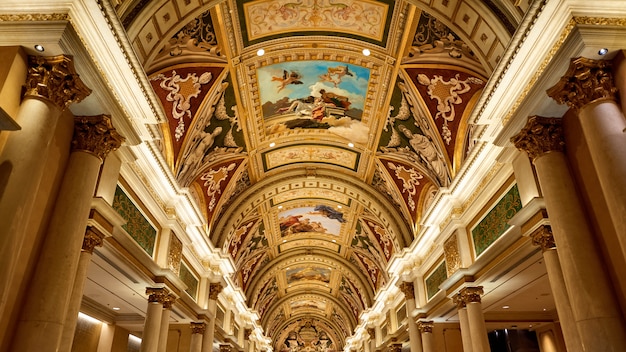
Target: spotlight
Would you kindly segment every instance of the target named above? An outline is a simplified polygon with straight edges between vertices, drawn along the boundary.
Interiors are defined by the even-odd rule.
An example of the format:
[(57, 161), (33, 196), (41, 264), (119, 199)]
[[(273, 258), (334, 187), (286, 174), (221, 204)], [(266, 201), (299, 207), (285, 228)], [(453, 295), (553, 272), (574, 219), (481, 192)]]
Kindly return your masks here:
[(371, 53), (369, 49), (363, 49), (362, 52), (364, 56), (369, 56)]
[(607, 49), (609, 48), (603, 48), (599, 50), (598, 53), (599, 55), (603, 56), (607, 54), (609, 50)]
[(264, 49), (259, 49), (257, 52), (257, 56), (263, 56), (265, 53)]
[(45, 48), (41, 45), (40, 44), (36, 44), (35, 46), (34, 44), (34, 49), (39, 52), (44, 52)]

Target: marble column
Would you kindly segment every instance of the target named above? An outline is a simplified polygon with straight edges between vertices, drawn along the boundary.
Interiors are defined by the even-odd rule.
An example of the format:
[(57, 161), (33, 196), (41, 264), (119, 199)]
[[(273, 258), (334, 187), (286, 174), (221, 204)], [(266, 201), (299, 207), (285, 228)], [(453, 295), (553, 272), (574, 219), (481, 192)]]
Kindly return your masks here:
[(177, 297), (172, 294), (169, 294), (163, 303), (163, 308), (161, 320), (159, 336), (157, 352), (167, 352), (167, 341), (169, 329), (169, 322), (172, 305), (175, 303)]
[(102, 160), (111, 151), (119, 147), (123, 139), (114, 129), (108, 116), (102, 115), (87, 117), (75, 117), (74, 136), (72, 142), (72, 149), (41, 251), (21, 312), (13, 342), (13, 349), (17, 351), (55, 351), (59, 348), (64, 323), (76, 277), (85, 230)]
[[(61, 55), (53, 57), (43, 57), (29, 56), (28, 61), (29, 66), (26, 81), (26, 90), (16, 117), (21, 129), (7, 133), (6, 141), (0, 152), (0, 215), (0, 261), (0, 287), (10, 287), (17, 285), (12, 282), (21, 253), (31, 212), (38, 193), (39, 184), (43, 177), (45, 162), (56, 125), (61, 113), (73, 103), (81, 101), (92, 92), (83, 84), (75, 70), (71, 57)], [(0, 290), (0, 313), (4, 312), (5, 305), (10, 290)]]
[(209, 322), (206, 329), (203, 339), (202, 348), (202, 352), (213, 352), (213, 345), (215, 326), (215, 320), (217, 305), (217, 300), (219, 295), (223, 289), (223, 286), (219, 283), (210, 283), (209, 292), (208, 310), (209, 316)]
[(572, 60), (567, 72), (556, 85), (548, 90), (548, 94), (560, 104), (566, 104), (577, 112), (582, 128), (608, 209), (617, 234), (621, 234), (618, 238), (622, 251), (626, 256), (626, 220), (626, 176), (626, 120), (618, 103), (617, 89), (614, 83), (612, 63), (608, 61), (597, 61), (581, 57)]
[(84, 285), (87, 277), (87, 271), (91, 262), (93, 251), (96, 246), (102, 246), (105, 235), (93, 227), (87, 227), (83, 240), (82, 250), (80, 254), (79, 262), (75, 280), (66, 315), (59, 351), (64, 352), (71, 352), (77, 321), (78, 315), (82, 301)]
[(530, 235), (533, 244), (541, 247), (554, 300), (565, 342), (568, 351), (583, 351), (571, 306), (564, 280), (557, 249), (552, 232), (551, 227), (547, 225), (543, 225), (536, 230)]
[(169, 293), (166, 288), (146, 288), (146, 294), (149, 295), (148, 300), (148, 305), (144, 324), (141, 347), (140, 352), (157, 352), (158, 348), (160, 329), (161, 331), (161, 321), (163, 314), (163, 308), (164, 304), (168, 299)]
[(197, 323), (199, 322), (193, 322), (189, 324), (192, 331), (190, 346), (190, 352), (201, 352), (202, 348), (202, 338), (204, 333), (206, 329), (206, 324), (203, 322)]
[(436, 352), (435, 348), (433, 332), (434, 325), (434, 321), (418, 321), (418, 327), (421, 333), (422, 340), (423, 346), (423, 352)]
[(419, 330), (417, 324), (414, 319), (412, 315), (416, 308), (414, 286), (412, 282), (403, 282), (399, 287), (405, 296), (407, 316), (408, 316), (408, 323), (410, 343), (410, 347), (411, 351), (422, 352), (422, 342)]
[(467, 287), (460, 290), (460, 297), (465, 303), (467, 311), (468, 323), (471, 337), (472, 347), (472, 351), (477, 352), (489, 352), (490, 349), (481, 301), (481, 297), (483, 293), (483, 288), (479, 286), (480, 287)]
[(367, 327), (367, 331), (370, 339), (370, 347), (369, 352), (375, 352), (376, 350), (376, 329), (372, 327), (368, 328)]
[(532, 116), (519, 134), (511, 139), (513, 143), (518, 149), (525, 150), (533, 160), (548, 212), (562, 270), (564, 279), (581, 342), (584, 350), (605, 351), (620, 351), (626, 344), (626, 330), (609, 276), (603, 266), (601, 256), (578, 194), (564, 153), (564, 142), (561, 119)]
[(468, 318), (466, 303), (458, 292), (453, 298), (453, 302), (457, 307), (457, 312), (459, 316), (459, 322), (460, 326), (463, 349), (464, 352), (473, 352), (472, 345), (470, 329)]

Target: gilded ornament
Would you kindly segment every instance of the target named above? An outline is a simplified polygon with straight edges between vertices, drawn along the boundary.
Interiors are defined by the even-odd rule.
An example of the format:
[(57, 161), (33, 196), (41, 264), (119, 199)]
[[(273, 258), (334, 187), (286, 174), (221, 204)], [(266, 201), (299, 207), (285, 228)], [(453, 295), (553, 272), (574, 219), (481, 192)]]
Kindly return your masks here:
[(457, 307), (457, 309), (462, 309), (466, 307), (466, 303), (461, 294), (462, 293), (458, 293), (452, 297), (453, 301), (453, 302)]
[(459, 293), (461, 297), (465, 302), (466, 304), (469, 303), (480, 303), (481, 301), (481, 295), (484, 293), (482, 285), (477, 287), (468, 287), (461, 289)]
[(457, 239), (457, 235), (454, 234), (444, 242), (444, 251), (446, 267), (448, 277), (458, 270), (461, 266), (461, 262), (460, 255), (458, 247)]
[(582, 57), (571, 59), (570, 65), (566, 73), (555, 86), (547, 90), (547, 94), (559, 104), (566, 104), (571, 108), (578, 110), (593, 102), (605, 100), (618, 100), (616, 95), (618, 90), (615, 86), (613, 78), (612, 65), (611, 61), (589, 59)]
[(390, 344), (388, 348), (388, 352), (401, 352), (402, 350), (402, 344)]
[(190, 324), (190, 328), (192, 332), (192, 334), (204, 334), (204, 333), (206, 329), (206, 323), (202, 322), (191, 322)]
[(406, 300), (415, 299), (414, 286), (415, 285), (411, 282), (403, 282), (399, 287), (402, 292), (404, 293), (405, 297)]
[(367, 328), (367, 332), (370, 338), (371, 339), (375, 339), (376, 335), (376, 331), (375, 328)]
[(223, 289), (223, 288), (222, 284), (218, 282), (219, 283), (210, 283), (209, 292), (209, 299), (213, 300), (217, 300), (218, 296), (221, 292)]
[(112, 125), (110, 116), (104, 115), (99, 115), (95, 116), (81, 116), (75, 118), (74, 127), (74, 134), (72, 142), (72, 151), (84, 151), (93, 154), (102, 160), (105, 159), (109, 152), (116, 150), (120, 147), (124, 139), (115, 129)]
[(170, 293), (165, 298), (163, 302), (163, 308), (167, 309), (171, 309), (172, 306), (175, 302), (177, 298), (177, 297)]
[(230, 345), (224, 345), (222, 343), (219, 347), (219, 351), (222, 352), (231, 352), (232, 350), (232, 346)]
[(542, 225), (529, 236), (532, 238), (532, 244), (536, 246), (540, 246), (542, 249), (542, 251), (546, 251), (551, 250), (556, 248), (555, 240), (552, 233), (551, 226), (547, 225)]
[(82, 251), (86, 252), (91, 254), (96, 246), (102, 246), (104, 237), (104, 235), (98, 231), (94, 230), (94, 228), (90, 226), (86, 230), (82, 246)]
[(85, 98), (91, 93), (91, 89), (85, 86), (74, 69), (73, 61), (71, 56), (60, 55), (51, 57), (35, 56), (28, 56), (28, 62), (29, 66), (25, 86), (25, 97), (36, 97), (44, 99), (52, 103), (63, 111), (71, 104), (79, 102)]
[(423, 333), (433, 333), (434, 323), (433, 321), (420, 321), (416, 324), (418, 325), (418, 329)]
[(163, 304), (168, 299), (169, 291), (165, 288), (153, 288), (149, 287), (145, 289), (148, 296), (148, 302), (153, 302)]
[(562, 125), (562, 119), (558, 118), (550, 118), (538, 116), (533, 116), (528, 119), (527, 125), (517, 135), (512, 137), (511, 141), (519, 150), (526, 151), (533, 161), (540, 156), (546, 153), (553, 151), (563, 152), (565, 143), (564, 140)]

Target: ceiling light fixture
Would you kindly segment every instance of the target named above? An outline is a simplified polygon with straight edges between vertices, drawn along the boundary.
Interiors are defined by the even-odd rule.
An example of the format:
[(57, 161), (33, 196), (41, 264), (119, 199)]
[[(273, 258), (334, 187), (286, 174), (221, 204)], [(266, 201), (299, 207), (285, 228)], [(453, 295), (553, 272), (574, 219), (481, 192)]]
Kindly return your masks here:
[(276, 144), (273, 142), (272, 141), (269, 145), (270, 148), (274, 147)]
[(351, 148), (354, 147), (354, 144), (350, 142), (349, 144), (348, 142), (348, 146)]
[(342, 209), (342, 206), (341, 205), (337, 205), (337, 206), (338, 209)]
[(39, 52), (44, 52), (45, 48), (41, 45), (40, 44), (36, 44), (35, 46), (34, 44), (34, 49)]
[(284, 206), (280, 205), (279, 204), (278, 209), (282, 209), (283, 207)]
[(265, 53), (264, 49), (259, 49), (257, 52), (257, 56), (263, 56)]
[(506, 305), (501, 307), (504, 309), (508, 309), (511, 307), (507, 305)]
[(369, 56), (371, 53), (369, 49), (363, 49), (362, 52), (364, 56)]
[(598, 53), (599, 55), (603, 56), (607, 54), (609, 50), (607, 49), (609, 48), (603, 48), (599, 50)]
[(116, 311), (119, 311), (121, 309), (118, 307), (113, 307), (112, 309)]

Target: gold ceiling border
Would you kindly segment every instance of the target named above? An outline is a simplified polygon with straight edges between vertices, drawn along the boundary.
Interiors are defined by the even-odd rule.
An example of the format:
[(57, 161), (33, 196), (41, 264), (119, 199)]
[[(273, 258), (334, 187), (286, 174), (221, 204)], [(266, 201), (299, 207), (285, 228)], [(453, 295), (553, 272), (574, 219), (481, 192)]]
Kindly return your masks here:
[(59, 13), (39, 14), (26, 13), (22, 14), (0, 14), (0, 22), (9, 22), (32, 21), (64, 21), (69, 22), (70, 18), (69, 14), (65, 13)]

